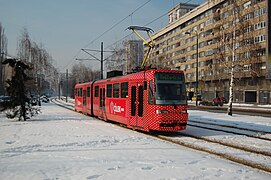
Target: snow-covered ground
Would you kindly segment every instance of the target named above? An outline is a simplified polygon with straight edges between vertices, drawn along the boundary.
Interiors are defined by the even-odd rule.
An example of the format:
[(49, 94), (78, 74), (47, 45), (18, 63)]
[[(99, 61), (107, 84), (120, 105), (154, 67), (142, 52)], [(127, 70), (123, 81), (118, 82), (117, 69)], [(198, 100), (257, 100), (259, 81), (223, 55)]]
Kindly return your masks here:
[[(5, 118), (4, 114), (0, 114), (0, 179), (92, 179), (219, 179), (271, 179), (271, 174), (228, 161), (212, 155), (183, 147), (130, 130), (77, 113), (73, 112), (50, 103), (51, 104), (43, 104), (42, 109), (43, 113), (29, 121), (23, 122), (19, 122)], [(190, 117), (201, 119), (228, 121), (243, 125), (250, 123), (255, 126), (270, 130), (271, 124), (270, 118), (266, 118), (234, 115), (232, 118), (222, 114), (203, 113), (205, 112), (190, 110)]]
[(203, 122), (212, 122), (217, 124), (226, 125), (230, 125), (236, 127), (240, 127), (249, 129), (254, 130), (269, 132), (271, 133), (271, 118), (266, 117), (254, 116), (239, 115), (234, 113), (232, 114), (234, 115), (230, 116), (225, 113), (216, 113), (205, 111), (194, 110), (190, 110), (188, 111), (189, 115), (189, 119), (196, 120)]

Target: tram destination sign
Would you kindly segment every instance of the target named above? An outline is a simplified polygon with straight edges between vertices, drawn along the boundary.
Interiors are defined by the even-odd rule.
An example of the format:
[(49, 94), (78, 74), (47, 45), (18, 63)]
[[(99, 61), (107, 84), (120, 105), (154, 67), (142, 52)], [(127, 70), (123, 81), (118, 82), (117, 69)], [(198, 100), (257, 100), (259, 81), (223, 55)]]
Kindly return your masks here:
[(158, 73), (156, 74), (156, 78), (157, 80), (172, 81), (181, 81), (182, 79), (182, 74), (168, 73)]

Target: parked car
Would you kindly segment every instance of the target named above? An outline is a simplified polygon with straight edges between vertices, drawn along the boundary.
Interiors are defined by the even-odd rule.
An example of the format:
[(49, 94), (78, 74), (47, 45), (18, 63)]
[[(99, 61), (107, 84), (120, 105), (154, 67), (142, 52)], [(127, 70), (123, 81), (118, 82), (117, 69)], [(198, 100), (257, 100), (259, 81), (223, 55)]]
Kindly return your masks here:
[(42, 102), (48, 103), (49, 102), (49, 98), (46, 96), (41, 96), (40, 99)]
[(0, 107), (4, 107), (7, 103), (11, 101), (11, 97), (9, 96), (0, 96)]
[(220, 97), (217, 97), (213, 99), (213, 105), (215, 106), (219, 106), (217, 105), (222, 106), (223, 106), (223, 102)]
[(30, 101), (32, 106), (34, 106), (38, 105), (38, 100), (36, 98), (32, 98)]
[(197, 99), (196, 96), (194, 96), (192, 97), (192, 101), (197, 101), (195, 100), (200, 101), (202, 101), (202, 96), (201, 95), (197, 95)]

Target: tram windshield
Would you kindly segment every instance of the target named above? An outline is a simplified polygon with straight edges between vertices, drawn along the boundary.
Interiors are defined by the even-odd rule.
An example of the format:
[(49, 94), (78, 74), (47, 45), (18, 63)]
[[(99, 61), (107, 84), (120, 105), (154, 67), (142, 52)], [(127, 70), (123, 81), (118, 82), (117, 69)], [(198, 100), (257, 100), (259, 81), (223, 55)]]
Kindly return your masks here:
[(169, 73), (157, 73), (155, 74), (156, 92), (155, 94), (156, 104), (165, 105), (174, 105), (187, 104), (186, 97), (186, 91), (185, 86), (184, 75), (183, 74)]

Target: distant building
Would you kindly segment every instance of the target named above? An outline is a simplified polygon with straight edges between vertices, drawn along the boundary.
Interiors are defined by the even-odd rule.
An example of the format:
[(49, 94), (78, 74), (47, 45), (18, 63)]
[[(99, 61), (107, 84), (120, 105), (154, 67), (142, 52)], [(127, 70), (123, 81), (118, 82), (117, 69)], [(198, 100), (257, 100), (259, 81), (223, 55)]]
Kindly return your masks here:
[[(11, 68), (9, 65), (4, 65), (1, 63), (0, 64), (0, 95), (7, 95), (6, 90), (7, 83), (6, 82), (7, 80), (12, 78), (13, 72), (12, 66)], [(5, 56), (2, 56), (2, 60), (0, 56), (1, 61), (0, 62), (4, 62), (3, 61), (4, 57)]]
[(127, 73), (131, 72), (138, 67), (140, 67), (144, 57), (144, 52), (143, 41), (141, 40), (130, 40), (125, 43), (126, 53), (127, 57), (126, 60), (127, 60), (126, 64), (126, 68), (125, 72)]
[(171, 9), (168, 13), (169, 20), (169, 24), (173, 23), (177, 21), (184, 15), (198, 6), (198, 5), (193, 4), (189, 4), (179, 3), (178, 5)]
[[(217, 96), (222, 96), (228, 99), (229, 95), (229, 76), (232, 67), (235, 75), (234, 90), (234, 102), (266, 104), (271, 104), (271, 44), (268, 38), (271, 32), (268, 27), (271, 29), (270, 16), (271, 2), (267, 0), (241, 0), (237, 1), (227, 0), (209, 0), (193, 9), (187, 8), (188, 13), (182, 14), (181, 6), (183, 5), (179, 4), (168, 12), (169, 20), (168, 25), (153, 35), (155, 46), (150, 56), (149, 64), (155, 65), (161, 68), (175, 68), (185, 71), (187, 90), (189, 97), (195, 95), (196, 79), (197, 74), (196, 70), (198, 66), (198, 89), (204, 100), (211, 100)], [(234, 62), (234, 66), (230, 65)], [(268, 60), (268, 53), (270, 55)]]

